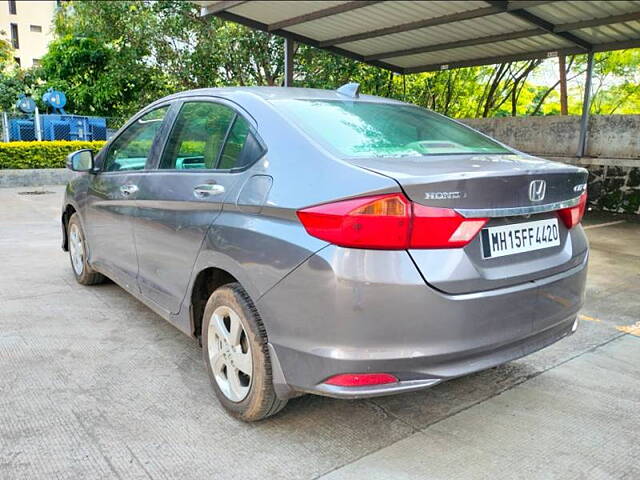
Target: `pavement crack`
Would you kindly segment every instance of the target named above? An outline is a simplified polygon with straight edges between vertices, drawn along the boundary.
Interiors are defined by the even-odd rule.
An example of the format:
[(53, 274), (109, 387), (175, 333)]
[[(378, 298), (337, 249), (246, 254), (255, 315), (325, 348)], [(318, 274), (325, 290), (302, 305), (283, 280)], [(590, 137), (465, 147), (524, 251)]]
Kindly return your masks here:
[(420, 432), (420, 429), (396, 414), (390, 411), (383, 406), (378, 403), (373, 399), (366, 400), (374, 409), (381, 411), (385, 416), (393, 418), (409, 428), (411, 430), (411, 434)]
[(119, 480), (123, 480), (123, 478), (113, 464), (110, 459), (103, 450), (98, 439), (95, 434), (93, 430), (89, 428), (78, 414), (77, 412), (72, 409), (71, 413), (76, 419), (83, 430), (92, 441), (111, 471)]
[(141, 462), (128, 445), (125, 445), (125, 447), (132, 457), (140, 467), (147, 477), (151, 480), (154, 478), (151, 474), (146, 468), (144, 464)]
[(398, 421), (409, 428), (410, 432), (398, 440), (392, 442), (387, 445), (384, 445), (371, 451), (365, 453), (350, 461), (343, 464), (339, 465), (312, 478), (312, 480), (317, 480), (334, 471), (342, 468), (348, 465), (377, 452), (411, 436), (415, 434), (424, 434), (420, 429), (409, 422), (390, 411), (378, 403), (373, 399), (366, 399), (365, 403), (372, 407), (374, 410), (382, 412), (385, 415)]

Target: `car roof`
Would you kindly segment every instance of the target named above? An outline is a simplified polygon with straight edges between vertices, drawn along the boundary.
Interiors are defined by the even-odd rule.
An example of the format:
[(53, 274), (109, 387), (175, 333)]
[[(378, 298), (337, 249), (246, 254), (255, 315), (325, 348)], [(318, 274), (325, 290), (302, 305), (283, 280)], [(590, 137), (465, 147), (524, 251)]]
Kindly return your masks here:
[(196, 89), (176, 93), (165, 97), (153, 103), (157, 103), (165, 101), (196, 96), (212, 96), (226, 98), (230, 100), (240, 100), (244, 97), (251, 96), (259, 98), (265, 101), (291, 99), (320, 100), (344, 100), (366, 102), (387, 103), (402, 104), (403, 102), (391, 99), (369, 95), (360, 95), (357, 97), (352, 97), (339, 93), (335, 90), (316, 89), (310, 88), (282, 87), (262, 87), (228, 87)]

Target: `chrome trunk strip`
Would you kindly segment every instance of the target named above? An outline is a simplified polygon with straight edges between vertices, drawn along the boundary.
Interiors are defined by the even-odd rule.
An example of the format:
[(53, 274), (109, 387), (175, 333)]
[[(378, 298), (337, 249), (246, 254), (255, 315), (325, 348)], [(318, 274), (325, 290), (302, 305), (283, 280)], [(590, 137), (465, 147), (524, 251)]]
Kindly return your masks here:
[(454, 209), (465, 218), (490, 218), (514, 216), (528, 215), (558, 210), (575, 206), (579, 203), (581, 197), (576, 197), (576, 198), (559, 202), (541, 205), (534, 205), (523, 207), (495, 208), (485, 209)]

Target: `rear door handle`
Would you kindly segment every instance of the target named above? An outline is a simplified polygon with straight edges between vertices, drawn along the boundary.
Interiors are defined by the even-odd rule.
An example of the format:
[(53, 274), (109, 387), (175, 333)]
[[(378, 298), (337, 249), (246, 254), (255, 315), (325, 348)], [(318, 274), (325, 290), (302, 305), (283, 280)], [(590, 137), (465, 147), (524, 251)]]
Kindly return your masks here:
[(139, 189), (136, 185), (130, 184), (126, 185), (122, 185), (120, 188), (120, 191), (123, 196), (128, 196), (137, 192)]
[(219, 195), (225, 192), (224, 186), (219, 184), (201, 184), (194, 187), (194, 195), (200, 198), (208, 196)]

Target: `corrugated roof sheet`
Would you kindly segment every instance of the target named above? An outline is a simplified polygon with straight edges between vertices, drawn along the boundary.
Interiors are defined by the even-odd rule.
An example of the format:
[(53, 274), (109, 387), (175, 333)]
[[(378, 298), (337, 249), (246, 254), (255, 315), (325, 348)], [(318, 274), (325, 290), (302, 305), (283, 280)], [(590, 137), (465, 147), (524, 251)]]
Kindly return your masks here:
[(195, 1), (203, 7), (203, 15), (215, 15), (363, 61), (402, 73), (436, 70), (566, 54), (640, 47), (640, 1), (320, 1), (228, 1)]
[(310, 36), (321, 41), (342, 36), (345, 32), (354, 33), (360, 33), (384, 27), (398, 25), (416, 20), (416, 18), (434, 18), (454, 12), (460, 12), (482, 7), (485, 2), (477, 1), (462, 2), (440, 1), (427, 2), (403, 1), (377, 3), (358, 9), (290, 27), (289, 30), (297, 34)]

